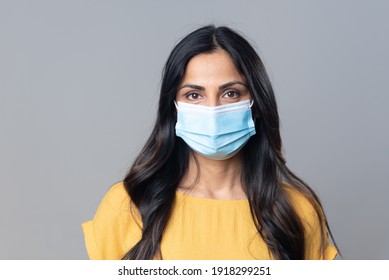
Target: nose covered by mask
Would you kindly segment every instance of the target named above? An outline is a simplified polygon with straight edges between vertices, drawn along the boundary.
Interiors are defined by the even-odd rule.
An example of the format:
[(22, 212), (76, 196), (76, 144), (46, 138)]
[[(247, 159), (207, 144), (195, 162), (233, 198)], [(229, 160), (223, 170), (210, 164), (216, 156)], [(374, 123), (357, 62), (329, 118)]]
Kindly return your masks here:
[(221, 160), (229, 158), (235, 155), (242, 148), (252, 135), (256, 133), (251, 111), (251, 107), (250, 100), (249, 100), (213, 107), (191, 104), (183, 102), (176, 102), (177, 112), (176, 135), (184, 140), (192, 150), (210, 159)]

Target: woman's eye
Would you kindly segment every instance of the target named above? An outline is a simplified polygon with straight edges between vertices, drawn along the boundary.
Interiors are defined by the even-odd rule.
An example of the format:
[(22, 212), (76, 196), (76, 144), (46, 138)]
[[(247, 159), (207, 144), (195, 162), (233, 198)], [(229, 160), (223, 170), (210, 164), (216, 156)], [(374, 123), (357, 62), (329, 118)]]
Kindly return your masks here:
[(240, 93), (239, 91), (229, 90), (231, 91), (227, 91), (223, 96), (223, 97), (230, 98), (236, 98), (240, 97)]
[(200, 94), (196, 93), (189, 93), (185, 96), (189, 99), (192, 100), (198, 100), (200, 98)]

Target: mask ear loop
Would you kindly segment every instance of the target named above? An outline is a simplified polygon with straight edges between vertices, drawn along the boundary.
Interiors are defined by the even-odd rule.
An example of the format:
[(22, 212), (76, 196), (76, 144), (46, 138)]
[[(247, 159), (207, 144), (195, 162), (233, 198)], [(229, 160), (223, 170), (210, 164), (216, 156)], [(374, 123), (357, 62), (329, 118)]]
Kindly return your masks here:
[(178, 110), (178, 105), (175, 99), (174, 101), (174, 105), (175, 103), (176, 110)]
[[(250, 103), (249, 108), (251, 109), (254, 103), (254, 102), (253, 98), (251, 101), (250, 99)], [(255, 118), (253, 119), (254, 123), (255, 125), (256, 123), (257, 118)]]

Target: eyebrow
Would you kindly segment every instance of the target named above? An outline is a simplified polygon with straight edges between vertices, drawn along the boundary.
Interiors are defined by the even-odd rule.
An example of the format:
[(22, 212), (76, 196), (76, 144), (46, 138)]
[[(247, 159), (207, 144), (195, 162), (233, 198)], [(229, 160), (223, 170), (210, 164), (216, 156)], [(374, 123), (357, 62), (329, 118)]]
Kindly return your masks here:
[[(247, 88), (247, 85), (244, 83), (240, 81), (232, 81), (230, 82), (229, 82), (220, 86), (219, 85), (219, 90), (222, 90), (236, 84), (238, 84), (242, 85)], [(201, 86), (192, 84), (185, 84), (178, 89), (178, 90), (182, 90), (180, 89), (187, 87), (203, 91), (205, 90), (205, 88)]]

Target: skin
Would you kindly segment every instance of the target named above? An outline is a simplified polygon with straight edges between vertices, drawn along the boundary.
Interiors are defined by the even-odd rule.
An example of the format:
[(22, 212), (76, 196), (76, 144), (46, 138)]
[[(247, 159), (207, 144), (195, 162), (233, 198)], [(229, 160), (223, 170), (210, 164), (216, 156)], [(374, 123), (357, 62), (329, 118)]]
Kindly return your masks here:
[[(183, 79), (180, 84), (176, 97), (176, 101), (207, 106), (217, 106), (247, 100), (251, 98), (250, 93), (246, 85), (246, 80), (237, 70), (229, 54), (222, 49), (212, 53), (200, 54), (192, 58), (188, 64)], [(241, 152), (230, 158), (223, 160), (212, 160), (192, 151), (187, 172), (180, 183), (178, 191), (191, 196), (213, 199), (226, 200), (236, 200), (247, 199), (241, 184), (242, 157)]]

